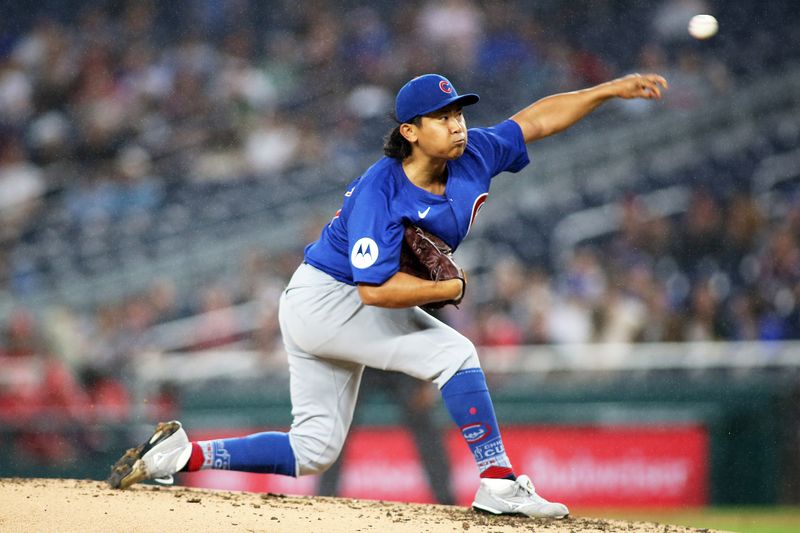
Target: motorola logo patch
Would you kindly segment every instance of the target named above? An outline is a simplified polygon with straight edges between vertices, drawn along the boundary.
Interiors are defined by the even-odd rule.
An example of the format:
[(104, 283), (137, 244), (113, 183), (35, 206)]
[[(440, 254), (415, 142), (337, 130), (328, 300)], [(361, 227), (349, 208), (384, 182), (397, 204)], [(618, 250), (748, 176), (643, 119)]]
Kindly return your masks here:
[(368, 237), (364, 237), (355, 242), (351, 252), (351, 264), (356, 268), (361, 269), (368, 268), (376, 262), (379, 254), (379, 250), (375, 241)]

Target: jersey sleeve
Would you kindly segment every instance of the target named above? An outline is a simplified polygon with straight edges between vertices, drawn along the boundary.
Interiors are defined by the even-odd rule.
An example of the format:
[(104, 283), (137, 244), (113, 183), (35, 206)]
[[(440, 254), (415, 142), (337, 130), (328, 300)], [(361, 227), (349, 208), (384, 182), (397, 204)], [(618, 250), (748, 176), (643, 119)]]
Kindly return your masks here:
[(527, 166), (530, 162), (521, 129), (517, 123), (509, 119), (493, 127), (469, 129), (468, 141), (480, 155), (486, 165), (490, 175), (494, 176), (504, 171), (517, 172)]
[(347, 226), (350, 265), (354, 283), (382, 284), (399, 270), (400, 253), (403, 235), (403, 226), (401, 221), (392, 220), (391, 202), (384, 190), (366, 187), (360, 190), (352, 199), (352, 210), (348, 215)]

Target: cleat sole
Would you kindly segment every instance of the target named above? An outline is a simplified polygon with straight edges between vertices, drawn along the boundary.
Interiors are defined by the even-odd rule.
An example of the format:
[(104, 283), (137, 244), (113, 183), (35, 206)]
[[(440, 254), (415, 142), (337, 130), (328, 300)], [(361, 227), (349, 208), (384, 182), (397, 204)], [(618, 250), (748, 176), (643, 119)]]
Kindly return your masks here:
[(174, 433), (180, 428), (180, 424), (175, 421), (158, 423), (152, 436), (144, 443), (134, 448), (128, 449), (125, 453), (111, 468), (111, 474), (106, 480), (110, 487), (116, 489), (124, 489), (135, 483), (148, 479), (149, 475), (146, 469), (145, 463), (141, 459), (151, 448)]

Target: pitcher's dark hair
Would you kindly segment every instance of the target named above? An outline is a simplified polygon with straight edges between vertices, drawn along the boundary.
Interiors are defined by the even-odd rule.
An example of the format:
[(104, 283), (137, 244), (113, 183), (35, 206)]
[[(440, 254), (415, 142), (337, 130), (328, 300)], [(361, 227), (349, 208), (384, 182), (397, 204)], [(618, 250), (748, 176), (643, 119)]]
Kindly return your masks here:
[[(384, 139), (383, 151), (386, 156), (402, 161), (412, 153), (412, 147), (408, 140), (405, 139), (400, 132), (400, 128), (402, 124), (398, 123), (394, 128)], [(418, 116), (408, 122), (418, 127), (421, 123), (421, 117)], [(393, 117), (396, 123), (398, 121)]]

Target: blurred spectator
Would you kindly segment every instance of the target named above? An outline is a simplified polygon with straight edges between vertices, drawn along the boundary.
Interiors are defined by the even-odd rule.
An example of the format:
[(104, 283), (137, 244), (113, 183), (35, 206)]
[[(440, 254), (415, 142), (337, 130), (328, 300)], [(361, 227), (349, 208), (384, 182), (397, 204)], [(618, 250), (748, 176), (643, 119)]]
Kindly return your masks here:
[(646, 317), (639, 336), (636, 340), (642, 342), (678, 342), (683, 341), (682, 321), (679, 310), (672, 306), (666, 290), (663, 286), (654, 284), (649, 292), (645, 296), (644, 302), (646, 307), (644, 312)]
[(86, 393), (89, 410), (87, 417), (91, 422), (96, 424), (123, 423), (128, 421), (133, 400), (128, 390), (122, 382), (92, 368), (88, 368), (81, 374), (81, 383)]
[(590, 86), (598, 84), (613, 78), (613, 70), (603, 59), (599, 54), (591, 50), (584, 48), (573, 48), (571, 51), (570, 64), (574, 71), (574, 75), (578, 82), (579, 87)]
[(117, 197), (115, 213), (119, 218), (137, 214), (149, 214), (159, 205), (163, 197), (163, 180), (151, 174), (152, 168), (150, 155), (141, 147), (133, 145), (121, 150), (116, 159), (116, 169), (118, 178)]
[(275, 105), (279, 99), (294, 94), (302, 79), (302, 50), (297, 35), (286, 29), (276, 29), (266, 37), (265, 52), (260, 59), (266, 84), (275, 91)]
[(800, 277), (800, 247), (798, 234), (793, 232), (788, 225), (780, 225), (775, 227), (769, 236), (762, 255), (762, 261), (760, 266), (761, 276), (768, 282), (782, 285), (796, 282)]
[(532, 40), (536, 30), (534, 21), (523, 11), (516, 11), (501, 2), (489, 2), (486, 6), (486, 33), (485, 38), (479, 40), (480, 45), (477, 54), (477, 68), (489, 76), (503, 80), (514, 79), (538, 68), (538, 51), (535, 44)]
[(523, 335), (517, 322), (511, 319), (507, 312), (499, 308), (492, 306), (483, 306), (479, 310), (475, 319), (477, 326), (477, 330), (474, 335), (474, 342), (479, 346), (486, 346), (491, 347), (500, 346), (513, 347), (522, 344)]
[(186, 309), (185, 301), (183, 303), (173, 280), (167, 278), (163, 278), (153, 282), (147, 292), (147, 299), (150, 303), (154, 315), (153, 320), (154, 323), (163, 323), (183, 318), (190, 312)]
[(2, 134), (0, 138), (0, 243), (12, 242), (18, 237), (22, 227), (27, 218), (33, 215), (40, 205), (40, 197), (46, 192), (46, 185), (41, 170), (29, 160), (22, 144), (14, 134)]
[(752, 294), (742, 293), (733, 296), (730, 303), (727, 319), (730, 326), (730, 339), (740, 341), (756, 341), (760, 339), (759, 312), (760, 305), (757, 296)]
[(652, 220), (652, 216), (648, 211), (640, 197), (633, 195), (627, 195), (621, 202), (621, 216), (619, 222), (619, 230), (612, 240), (610, 246), (613, 251), (610, 258), (611, 263), (617, 268), (624, 269), (636, 263), (650, 260), (663, 252), (661, 235)]
[(245, 151), (246, 159), (250, 171), (260, 176), (267, 176), (283, 171), (296, 163), (295, 159), (301, 147), (301, 135), (295, 123), (287, 121), (280, 115), (264, 117), (249, 134), (245, 142)]
[(215, 284), (201, 290), (199, 306), (197, 310), (198, 318), (195, 336), (196, 340), (193, 347), (196, 351), (226, 345), (236, 341), (239, 337), (239, 330), (236, 317), (231, 308), (232, 300), (230, 293), (223, 284)]
[(33, 93), (34, 89), (32, 81), (26, 74), (20, 64), (11, 57), (0, 58), (0, 115), (7, 124), (23, 124), (25, 120), (29, 118), (33, 110)]
[(714, 94), (714, 88), (710, 75), (711, 71), (695, 51), (684, 50), (678, 53), (674, 68), (667, 70), (664, 75), (669, 77), (670, 89), (669, 94), (664, 97), (665, 105), (672, 109), (689, 110), (698, 108)]
[(88, 414), (86, 396), (69, 367), (57, 358), (49, 354), (34, 316), (25, 310), (18, 310), (11, 317), (0, 340), (0, 368), (4, 369), (0, 389), (0, 423), (12, 429), (12, 440), (8, 445), (22, 456), (41, 462), (63, 462), (72, 459), (77, 451), (74, 442), (66, 438), (63, 429), (73, 424), (81, 424)]
[(673, 254), (683, 269), (691, 275), (695, 275), (698, 268), (704, 261), (713, 257), (720, 253), (722, 241), (722, 212), (716, 200), (708, 190), (698, 188), (693, 191), (689, 207), (680, 223), (674, 244)]
[(583, 247), (574, 251), (563, 271), (559, 284), (559, 292), (564, 295), (573, 296), (578, 299), (586, 301), (590, 305), (596, 303), (607, 287), (606, 277), (596, 251), (591, 248)]
[(239, 286), (236, 291), (238, 301), (246, 301), (257, 300), (267, 304), (276, 305), (287, 280), (284, 280), (274, 259), (258, 248), (247, 251), (242, 259), (242, 267), (239, 277)]
[(433, 49), (437, 50), (439, 65), (447, 66), (448, 70), (465, 73), (474, 67), (477, 55), (477, 49), (482, 38), (484, 22), (484, 13), (470, 0), (446, 0), (441, 2), (429, 2), (418, 12), (417, 19), (418, 29), (424, 43)]
[(723, 249), (721, 263), (725, 271), (731, 274), (738, 283), (743, 281), (741, 270), (742, 261), (758, 247), (758, 239), (764, 230), (764, 217), (754, 198), (744, 193), (737, 193), (727, 205), (723, 239)]
[(495, 264), (490, 274), (492, 279), (491, 290), (492, 298), (491, 302), (493, 307), (505, 311), (515, 317), (519, 317), (524, 311), (520, 308), (521, 304), (519, 296), (525, 289), (525, 283), (526, 283), (524, 266), (514, 256), (500, 257)]
[[(109, 181), (106, 173), (99, 169), (81, 177), (79, 182), (71, 185), (67, 189), (64, 199), (66, 208), (73, 222), (79, 225), (98, 224), (106, 225), (110, 223), (115, 211), (115, 194), (113, 182)], [(108, 164), (103, 170), (108, 170)]]
[(105, 323), (101, 323), (102, 329), (98, 330), (100, 337), (92, 340), (97, 343), (97, 354), (94, 360), (93, 368), (108, 376), (126, 381), (132, 379), (135, 369), (135, 363), (137, 358), (150, 347), (150, 341), (148, 335), (148, 329), (153, 323), (153, 312), (145, 299), (138, 294), (129, 298), (115, 309), (108, 309), (101, 315)]
[(268, 366), (273, 367), (277, 366), (282, 367), (287, 367), (283, 343), (280, 333), (278, 318), (278, 310), (276, 305), (270, 305), (265, 303), (262, 307), (256, 323), (256, 328), (253, 332), (250, 339), (253, 349), (260, 352), (262, 361)]
[(786, 321), (786, 338), (791, 339), (800, 339), (800, 280), (795, 283), (792, 293), (793, 301), (793, 306), (787, 314)]
[(89, 328), (84, 319), (71, 309), (63, 304), (48, 309), (41, 322), (43, 333), (50, 351), (70, 368), (76, 375), (93, 364), (91, 359), (92, 353), (89, 349)]
[(719, 306), (720, 302), (718, 296), (709, 282), (696, 285), (691, 294), (689, 312), (686, 320), (684, 338), (691, 342), (720, 340), (725, 338), (726, 332)]
[(588, 302), (577, 294), (574, 289), (570, 289), (566, 293), (559, 296), (555, 301), (548, 320), (548, 342), (556, 344), (578, 344), (591, 342), (593, 335), (593, 312)]
[(386, 56), (390, 53), (390, 32), (385, 20), (377, 9), (371, 6), (359, 6), (354, 8), (351, 16), (346, 18), (347, 32), (344, 40), (342, 53), (352, 61), (353, 71), (347, 74), (354, 80), (369, 81), (386, 79), (390, 66), (386, 60)]
[(549, 329), (549, 322), (554, 301), (554, 296), (550, 278), (547, 273), (537, 268), (532, 268), (526, 277), (526, 286), (520, 297), (527, 310), (522, 330), (523, 334), (523, 341), (527, 344), (545, 344), (550, 342)]
[(645, 305), (637, 298), (615, 287), (610, 287), (598, 309), (599, 321), (596, 326), (598, 330), (594, 341), (604, 343), (629, 343), (641, 338), (647, 317)]

